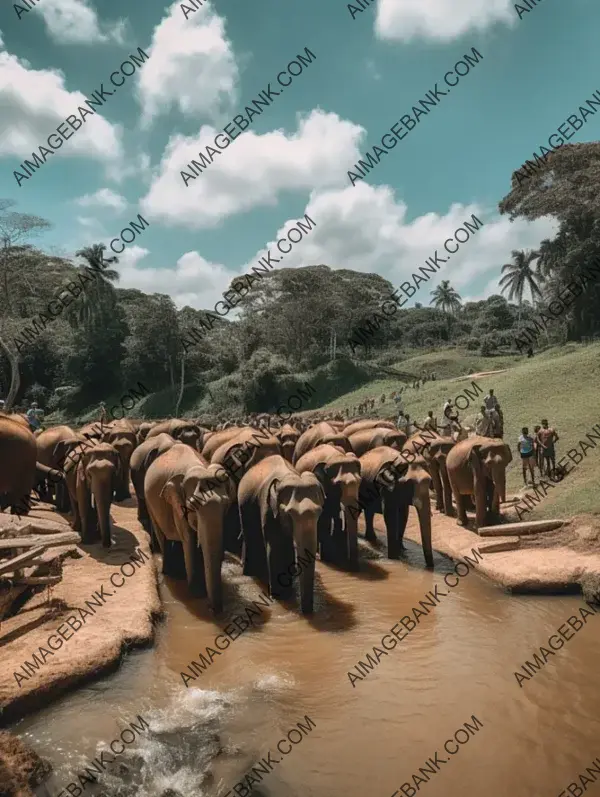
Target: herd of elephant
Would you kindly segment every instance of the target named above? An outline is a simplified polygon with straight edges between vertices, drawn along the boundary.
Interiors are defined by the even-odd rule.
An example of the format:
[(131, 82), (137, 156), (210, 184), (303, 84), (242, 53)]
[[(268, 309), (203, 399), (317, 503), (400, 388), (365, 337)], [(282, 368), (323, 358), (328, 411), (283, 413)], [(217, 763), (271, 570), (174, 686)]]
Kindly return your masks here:
[(436, 509), (464, 524), (473, 498), (477, 525), (483, 525), (505, 499), (505, 469), (512, 459), (510, 447), (500, 439), (474, 436), (459, 442), (431, 431), (408, 437), (391, 422), (373, 419), (350, 422), (330, 420), (311, 425), (288, 423), (275, 427), (232, 426), (215, 432), (187, 419), (152, 422), (124, 420), (86, 426), (76, 431), (64, 424), (33, 434), (23, 416), (0, 415), (0, 508), (14, 510), (34, 489), (61, 512), (71, 511), (71, 526), (81, 534), (83, 544), (111, 545), (110, 504), (130, 498), (130, 478), (136, 495), (139, 521), (151, 537), (153, 551), (162, 553), (163, 574), (187, 579), (190, 594), (207, 597), (215, 613), (223, 610), (221, 567), (226, 550), (241, 557), (245, 575), (254, 576), (286, 598), (277, 577), (295, 565), (297, 554), (310, 553), (313, 564), (302, 569), (299, 579), (302, 612), (313, 611), (315, 556), (354, 569), (358, 567), (358, 516), (364, 511), (367, 541), (375, 542), (374, 514), (382, 513), (386, 528), (388, 558), (399, 558), (410, 505), (417, 510), (426, 565), (433, 568), (430, 491), (435, 495)]

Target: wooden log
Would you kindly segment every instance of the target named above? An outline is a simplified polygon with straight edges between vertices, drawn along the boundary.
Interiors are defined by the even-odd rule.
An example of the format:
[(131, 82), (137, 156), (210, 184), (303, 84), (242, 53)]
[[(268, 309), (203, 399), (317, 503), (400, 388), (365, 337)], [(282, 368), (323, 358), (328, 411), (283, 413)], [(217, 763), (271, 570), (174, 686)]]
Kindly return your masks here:
[(16, 585), (47, 585), (59, 583), (62, 579), (62, 575), (49, 575), (47, 576), (34, 576), (18, 578), (12, 582)]
[(541, 520), (534, 521), (511, 523), (494, 526), (480, 527), (478, 530), (478, 534), (483, 537), (505, 536), (518, 535), (526, 535), (555, 530), (563, 526), (568, 521), (560, 520)]
[(40, 546), (21, 554), (9, 560), (4, 560), (0, 561), (0, 575), (22, 568), (25, 563), (29, 563), (29, 567), (33, 565), (33, 561), (42, 555), (45, 550), (45, 546)]
[(5, 550), (13, 548), (29, 548), (37, 546), (42, 546), (46, 548), (75, 543), (79, 543), (81, 539), (78, 533), (71, 531), (49, 535), (31, 535), (26, 537), (4, 538), (0, 539), (0, 550)]
[(509, 538), (504, 540), (500, 540), (484, 543), (478, 546), (478, 551), (483, 554), (513, 550), (519, 548), (521, 543), (521, 538), (517, 537)]

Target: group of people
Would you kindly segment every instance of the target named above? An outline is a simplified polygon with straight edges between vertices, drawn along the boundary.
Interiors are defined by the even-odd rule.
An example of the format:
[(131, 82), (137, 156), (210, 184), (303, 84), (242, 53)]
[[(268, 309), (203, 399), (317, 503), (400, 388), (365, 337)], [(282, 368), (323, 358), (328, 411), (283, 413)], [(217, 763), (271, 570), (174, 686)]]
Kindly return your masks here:
[(490, 389), (488, 395), (485, 396), (479, 412), (475, 420), (475, 433), (479, 436), (503, 438), (504, 429), (504, 417), (497, 398), (494, 394), (494, 390)]
[[(42, 423), (44, 416), (44, 411), (38, 407), (38, 402), (33, 401), (28, 409), (17, 406), (12, 411), (16, 413), (21, 413), (25, 414), (33, 433), (34, 432), (42, 428)], [(4, 412), (5, 405), (5, 401), (0, 399), (0, 412)]]
[(556, 459), (555, 444), (559, 439), (556, 429), (549, 426), (548, 419), (542, 419), (541, 425), (534, 426), (533, 435), (530, 435), (528, 427), (523, 427), (518, 442), (518, 450), (521, 457), (524, 484), (527, 485), (527, 469), (530, 472), (533, 486), (535, 486), (535, 466), (537, 466), (542, 477), (545, 469), (547, 477), (554, 477), (556, 473)]

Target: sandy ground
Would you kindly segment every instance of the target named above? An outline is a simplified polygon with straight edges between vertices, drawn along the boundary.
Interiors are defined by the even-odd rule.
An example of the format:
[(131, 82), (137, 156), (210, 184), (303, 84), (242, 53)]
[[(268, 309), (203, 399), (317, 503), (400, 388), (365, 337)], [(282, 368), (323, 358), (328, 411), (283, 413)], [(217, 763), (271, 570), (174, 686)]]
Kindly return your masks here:
[(506, 372), (509, 369), (499, 369), (501, 370), (479, 372), (455, 378), (449, 381), (463, 381), (482, 377), (492, 375), (494, 375)]
[[(149, 548), (149, 537), (137, 521), (134, 499), (112, 506), (113, 546), (107, 551), (99, 544), (84, 546), (80, 545), (53, 549), (65, 553), (62, 581), (51, 589), (49, 603), (47, 590), (35, 595), (16, 616), (2, 622), (0, 626), (0, 645), (2, 666), (0, 670), (0, 726), (13, 721), (64, 692), (117, 666), (127, 648), (151, 643), (154, 636), (153, 620), (160, 616), (161, 606), (157, 590), (155, 563)], [(39, 650), (40, 645), (49, 650), (48, 639), (70, 615), (81, 619), (78, 608), (87, 609), (85, 601), (102, 603), (89, 609), (94, 614), (84, 617), (85, 621), (69, 638), (64, 640), (61, 648), (45, 656)], [(69, 531), (66, 519), (41, 503), (29, 516), (57, 521)], [(36, 651), (42, 663), (26, 679), (21, 668), (25, 661), (33, 662), (32, 656)], [(137, 547), (148, 558), (126, 566), (122, 576), (119, 568), (135, 553)], [(94, 598), (92, 593), (104, 587), (103, 599)], [(114, 572), (114, 581), (123, 585), (117, 588), (109, 581)], [(68, 626), (62, 625), (65, 636), (71, 635)], [(16, 679), (14, 672), (19, 672), (24, 678)]]
[[(567, 591), (578, 591), (581, 586), (589, 587), (600, 582), (600, 517), (577, 516), (560, 529), (521, 538), (521, 546), (516, 550), (483, 554), (484, 558), (474, 568), (502, 587), (517, 593), (543, 593)], [(432, 545), (435, 550), (455, 560), (463, 559), (466, 554), (473, 560), (472, 550), (492, 538), (482, 538), (474, 531), (458, 526), (455, 519), (447, 517), (433, 509)], [(416, 512), (411, 509), (404, 538), (422, 544)], [(377, 515), (374, 523), (378, 532), (385, 535), (382, 516)], [(506, 512), (507, 519), (514, 513)], [(469, 512), (470, 524), (473, 516)]]

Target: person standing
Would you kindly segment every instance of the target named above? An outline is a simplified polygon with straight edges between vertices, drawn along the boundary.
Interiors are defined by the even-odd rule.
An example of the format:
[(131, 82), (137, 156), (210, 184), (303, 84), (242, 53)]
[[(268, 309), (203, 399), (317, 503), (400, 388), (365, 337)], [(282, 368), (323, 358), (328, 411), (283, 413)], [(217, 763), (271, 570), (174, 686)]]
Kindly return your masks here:
[(27, 410), (26, 415), (29, 424), (33, 432), (37, 431), (41, 425), (37, 413), (37, 409), (38, 405), (37, 402), (32, 402), (30, 408)]
[(479, 436), (492, 437), (492, 422), (484, 404), (480, 405), (480, 411), (476, 417), (475, 422), (475, 433)]
[[(542, 456), (545, 463), (547, 476), (554, 476), (556, 467), (555, 462), (556, 455), (555, 452), (555, 444), (559, 439), (557, 431), (553, 428), (548, 426), (548, 419), (541, 419), (542, 427), (538, 433), (538, 440), (542, 449)], [(543, 467), (542, 472), (543, 475)]]
[(452, 432), (456, 425), (460, 431), (460, 424), (458, 419), (458, 415), (454, 409), (450, 398), (448, 398), (443, 409), (442, 432), (443, 436), (448, 437), (452, 437)]
[(429, 410), (427, 417), (424, 421), (421, 427), (422, 430), (430, 430), (436, 432), (438, 429), (437, 424), (437, 420), (434, 416), (432, 410)]
[(528, 427), (523, 427), (518, 442), (518, 450), (520, 454), (522, 462), (522, 469), (524, 485), (527, 486), (527, 469), (529, 469), (532, 480), (532, 484), (535, 488), (535, 478), (534, 463), (535, 459), (534, 442), (534, 438), (529, 435)]
[(485, 396), (483, 401), (487, 410), (498, 409), (498, 399), (494, 394), (494, 390), (490, 388), (488, 395)]
[(541, 475), (543, 470), (542, 449), (538, 437), (538, 433), (542, 427), (539, 425), (535, 425), (533, 432), (534, 441), (535, 459), (537, 467)]

